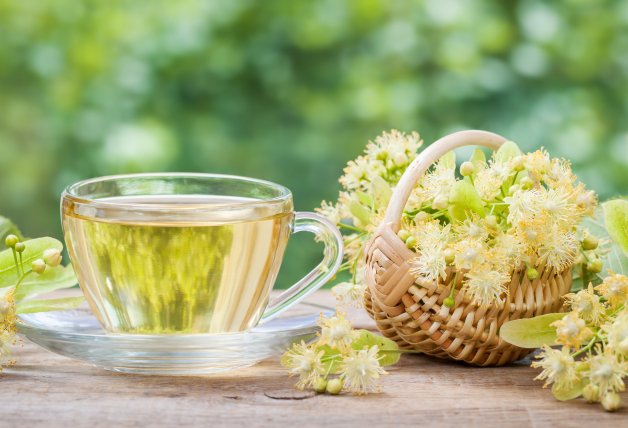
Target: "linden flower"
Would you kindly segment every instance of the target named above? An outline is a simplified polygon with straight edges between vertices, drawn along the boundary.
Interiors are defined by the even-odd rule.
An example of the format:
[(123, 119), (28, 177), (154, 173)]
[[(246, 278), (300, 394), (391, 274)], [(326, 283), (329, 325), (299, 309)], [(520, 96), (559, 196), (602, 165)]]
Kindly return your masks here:
[(457, 269), (464, 269), (471, 270), (478, 266), (482, 265), (485, 262), (487, 254), (487, 248), (481, 241), (473, 239), (466, 239), (460, 241), (454, 245), (455, 258), (454, 263)]
[(487, 265), (479, 269), (470, 270), (466, 275), (467, 280), (466, 285), (467, 292), (471, 295), (475, 303), (481, 305), (501, 301), (500, 296), (505, 290), (503, 285), (510, 280), (510, 276), (503, 272), (494, 269)]
[(14, 297), (14, 293), (15, 289), (13, 288), (5, 294), (0, 300), (0, 331), (6, 331), (13, 332), (15, 331), (16, 311), (15, 301)]
[(456, 180), (455, 175), (455, 166), (453, 167), (446, 166), (443, 162), (438, 162), (432, 169), (425, 174), (421, 181), (421, 186), (415, 189), (418, 196), (425, 200), (433, 200), (439, 197), (448, 199), (449, 191)]
[(590, 382), (598, 387), (602, 394), (609, 391), (623, 391), (625, 386), (622, 378), (628, 375), (628, 362), (618, 360), (617, 356), (607, 350), (602, 353), (598, 353), (589, 359), (589, 371), (585, 373), (588, 375)]
[(474, 215), (474, 217), (465, 219), (464, 221), (459, 223), (455, 225), (454, 230), (458, 239), (474, 239), (480, 241), (485, 241), (489, 235), (489, 231), (485, 223), (478, 217)]
[(358, 189), (360, 188), (364, 181), (366, 181), (371, 171), (371, 166), (365, 157), (359, 157), (356, 159), (349, 162), (343, 170), (344, 174), (339, 180), (343, 187), (349, 190)]
[(349, 348), (354, 338), (354, 333), (350, 321), (346, 319), (344, 314), (338, 313), (334, 316), (329, 318), (321, 317), (319, 324), (321, 328), (319, 343), (322, 345), (326, 344), (333, 348), (343, 350)]
[(558, 187), (571, 187), (572, 185), (577, 179), (571, 168), (571, 163), (565, 159), (556, 159), (551, 159), (551, 160), (549, 169), (542, 180), (551, 187), (557, 188)]
[(507, 220), (511, 225), (518, 225), (522, 222), (532, 220), (540, 211), (540, 203), (543, 199), (543, 193), (540, 189), (536, 189), (524, 190), (520, 190), (516, 192), (511, 196), (504, 198), (504, 200), (508, 205), (509, 210)]
[(534, 361), (531, 365), (535, 368), (543, 368), (542, 372), (534, 380), (545, 380), (544, 388), (555, 382), (557, 389), (566, 389), (572, 386), (578, 379), (575, 362), (569, 351), (569, 348), (565, 347), (560, 350), (553, 349), (545, 345), (542, 352), (537, 357), (541, 361)]
[(362, 282), (342, 282), (332, 288), (332, 293), (341, 306), (345, 306), (362, 307), (363, 298), (366, 285)]
[(447, 268), (447, 264), (445, 260), (444, 249), (442, 245), (439, 245), (432, 248), (427, 247), (422, 249), (419, 256), (414, 258), (409, 262), (411, 267), (409, 272), (417, 277), (427, 281), (438, 281), (439, 278), (446, 279), (447, 275), (446, 268)]
[(607, 276), (602, 283), (594, 289), (598, 290), (611, 306), (616, 307), (625, 302), (628, 298), (628, 277), (620, 274), (615, 274)]
[(561, 319), (549, 325), (556, 328), (557, 337), (556, 342), (567, 347), (573, 348), (577, 348), (581, 346), (582, 342), (588, 339), (592, 336), (592, 332), (586, 325), (585, 321), (578, 317), (578, 312), (571, 312)]
[(512, 172), (508, 165), (494, 160), (491, 160), (488, 167), (479, 171), (474, 182), (474, 185), (479, 195), (486, 200), (491, 200), (496, 198), (501, 192), (501, 188), (505, 180), (509, 177)]
[(547, 230), (543, 237), (542, 243), (537, 250), (540, 260), (548, 266), (553, 268), (560, 272), (569, 267), (573, 264), (576, 258), (580, 244), (574, 231), (564, 231), (555, 226)]
[(381, 375), (387, 374), (380, 364), (378, 354), (379, 349), (377, 344), (369, 348), (357, 351), (352, 349), (347, 356), (342, 361), (340, 365), (341, 375), (345, 380), (348, 389), (353, 392), (359, 394), (365, 394), (369, 392), (378, 390), (377, 382)]
[(337, 205), (330, 203), (326, 201), (322, 201), (321, 205), (322, 206), (316, 209), (316, 213), (317, 212), (325, 217), (329, 220), (336, 225), (342, 220), (342, 217), (339, 209)]
[(369, 142), (366, 148), (366, 152), (369, 157), (383, 161), (387, 168), (401, 167), (407, 165), (414, 159), (419, 148), (423, 143), (418, 133), (414, 132), (407, 134), (392, 129), (389, 133), (385, 132), (376, 138), (374, 142)]
[(570, 195), (564, 188), (550, 189), (542, 193), (542, 199), (540, 202), (541, 208), (544, 214), (550, 219), (559, 223), (567, 225), (571, 225), (576, 223), (579, 216), (579, 213), (575, 204), (570, 201)]
[(551, 167), (551, 163), (550, 158), (548, 152), (543, 149), (541, 149), (534, 152), (524, 155), (524, 167), (534, 180), (538, 181), (549, 171)]
[(500, 233), (495, 237), (493, 246), (491, 252), (490, 259), (498, 261), (500, 264), (509, 265), (513, 267), (518, 266), (521, 262), (523, 257), (524, 247), (520, 239), (516, 234), (510, 233)]
[(324, 351), (315, 352), (317, 351), (307, 346), (303, 340), (301, 343), (295, 343), (290, 350), (285, 353), (283, 363), (289, 370), (290, 375), (298, 375), (300, 379), (296, 386), (301, 390), (311, 385), (324, 374), (324, 367), (321, 359), (324, 354)]
[(612, 324), (603, 326), (602, 329), (607, 333), (608, 341), (608, 348), (627, 358), (628, 356), (628, 309), (624, 309), (616, 318)]
[(590, 283), (587, 289), (579, 291), (578, 293), (572, 293), (568, 294), (564, 297), (567, 303), (572, 309), (578, 313), (579, 317), (596, 325), (600, 322), (605, 312), (604, 305), (600, 302), (600, 298), (594, 291), (592, 284)]

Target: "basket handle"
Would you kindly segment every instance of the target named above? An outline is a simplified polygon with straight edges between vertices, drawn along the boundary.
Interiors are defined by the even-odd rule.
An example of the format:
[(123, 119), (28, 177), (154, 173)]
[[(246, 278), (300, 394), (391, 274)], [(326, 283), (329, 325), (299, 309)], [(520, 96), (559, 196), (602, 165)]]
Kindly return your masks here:
[(497, 134), (486, 131), (478, 130), (466, 130), (453, 133), (441, 138), (429, 146), (419, 154), (405, 171), (397, 185), (389, 202), (386, 212), (384, 223), (392, 223), (392, 227), (394, 231), (398, 231), (403, 210), (408, 200), (413, 189), (424, 174), (431, 165), (448, 152), (457, 148), (469, 145), (477, 145), (487, 147), (493, 150), (497, 150), (507, 140), (503, 137)]

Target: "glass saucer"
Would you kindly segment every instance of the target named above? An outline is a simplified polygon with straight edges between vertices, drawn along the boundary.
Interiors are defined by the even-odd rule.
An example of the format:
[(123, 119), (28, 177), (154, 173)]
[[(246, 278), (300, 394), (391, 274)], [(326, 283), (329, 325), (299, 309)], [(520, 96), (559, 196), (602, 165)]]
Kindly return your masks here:
[(113, 334), (105, 332), (89, 309), (28, 314), (20, 316), (17, 325), (18, 331), (32, 342), (54, 353), (87, 362), (108, 370), (127, 373), (166, 375), (193, 375), (217, 373), (251, 366), (267, 358), (281, 354), (294, 342), (312, 338), (318, 330), (316, 323), (321, 313), (329, 314), (334, 311), (330, 308), (314, 304), (302, 303), (298, 309), (245, 332), (216, 334), (152, 335), (126, 334)]

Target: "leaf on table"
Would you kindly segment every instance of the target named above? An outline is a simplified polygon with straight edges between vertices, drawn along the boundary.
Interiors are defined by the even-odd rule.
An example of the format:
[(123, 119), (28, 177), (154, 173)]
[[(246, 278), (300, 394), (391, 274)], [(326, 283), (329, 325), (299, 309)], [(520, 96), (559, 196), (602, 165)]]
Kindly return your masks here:
[(50, 299), (32, 300), (25, 300), (18, 302), (16, 308), (18, 314), (23, 314), (41, 312), (56, 311), (73, 309), (79, 306), (85, 299), (81, 296), (79, 297), (74, 297)]
[(578, 397), (582, 394), (584, 387), (588, 382), (584, 379), (581, 379), (568, 388), (563, 387), (557, 388), (557, 384), (553, 384), (551, 390), (553, 395), (557, 400), (562, 401), (566, 401), (574, 399)]
[(27, 298), (61, 289), (69, 288), (77, 284), (77, 280), (72, 265), (67, 266), (60, 266), (53, 268), (48, 267), (43, 274), (35, 275), (31, 274), (21, 283), (15, 294), (16, 301)]
[(619, 247), (623, 251), (624, 255), (628, 255), (628, 200), (616, 199), (603, 203), (602, 206), (606, 228), (609, 236)]
[(357, 330), (358, 335), (352, 344), (352, 348), (356, 350), (361, 350), (365, 348), (369, 348), (376, 345), (379, 349), (378, 353), (378, 357), (380, 357), (379, 362), (381, 366), (388, 366), (396, 364), (400, 358), (400, 354), (398, 346), (394, 341), (385, 337), (373, 333), (367, 330)]
[[(25, 267), (30, 267), (31, 263), (35, 260), (42, 257), (44, 251), (51, 248), (62, 250), (63, 246), (61, 242), (53, 238), (47, 237), (43, 237), (24, 241), (26, 248), (22, 255), (23, 262)], [(13, 254), (11, 248), (0, 252), (0, 288), (15, 285), (18, 275), (14, 260)]]
[(12, 234), (17, 235), (20, 240), (24, 239), (20, 231), (14, 223), (9, 219), (0, 215), (0, 237), (1, 243), (0, 245), (4, 245), (4, 241), (7, 235)]
[(551, 346), (555, 344), (556, 338), (556, 328), (549, 326), (554, 322), (561, 319), (566, 315), (563, 313), (551, 313), (527, 319), (513, 320), (503, 324), (499, 332), (499, 336), (504, 340), (509, 343), (522, 348), (539, 348), (545, 345)]

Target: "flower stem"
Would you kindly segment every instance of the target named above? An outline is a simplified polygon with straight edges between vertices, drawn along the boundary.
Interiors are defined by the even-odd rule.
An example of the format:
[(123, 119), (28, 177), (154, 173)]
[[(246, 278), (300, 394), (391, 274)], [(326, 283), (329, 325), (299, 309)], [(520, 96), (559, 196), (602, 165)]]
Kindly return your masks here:
[(13, 246), (12, 251), (14, 260), (18, 276), (18, 278), (21, 274), (20, 269), (20, 263), (18, 262), (17, 253), (17, 252)]
[(338, 225), (340, 228), (344, 228), (345, 229), (350, 230), (361, 233), (366, 233), (366, 231), (357, 227), (340, 222)]
[(27, 276), (32, 273), (32, 270), (27, 270), (29, 271), (24, 272), (19, 279), (16, 284), (14, 290), (16, 291), (21, 283), (22, 283)]

